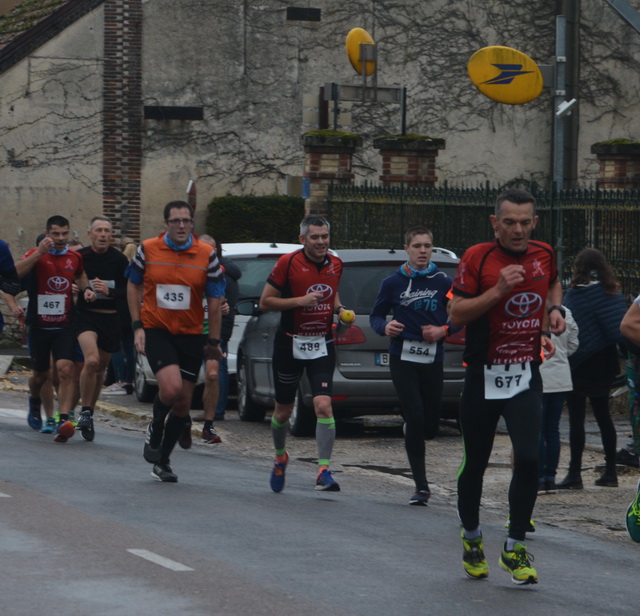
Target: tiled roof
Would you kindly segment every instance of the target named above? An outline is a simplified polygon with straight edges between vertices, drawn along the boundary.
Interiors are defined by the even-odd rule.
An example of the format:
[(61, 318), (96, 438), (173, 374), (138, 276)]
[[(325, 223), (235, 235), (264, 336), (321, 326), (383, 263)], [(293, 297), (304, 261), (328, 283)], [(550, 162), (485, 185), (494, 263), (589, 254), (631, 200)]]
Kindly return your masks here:
[(68, 3), (71, 0), (23, 0), (7, 14), (0, 18), (0, 49), (11, 43), (16, 38), (52, 14), (61, 6)]

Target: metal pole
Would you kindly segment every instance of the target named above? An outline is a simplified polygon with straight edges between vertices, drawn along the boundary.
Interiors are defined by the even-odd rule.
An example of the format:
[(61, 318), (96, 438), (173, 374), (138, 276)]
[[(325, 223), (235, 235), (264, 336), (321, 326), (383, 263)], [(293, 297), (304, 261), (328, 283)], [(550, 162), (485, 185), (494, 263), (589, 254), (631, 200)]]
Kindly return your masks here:
[(557, 117), (556, 112), (557, 107), (565, 100), (566, 92), (565, 76), (566, 70), (566, 17), (562, 15), (556, 15), (556, 42), (554, 100), (553, 110), (554, 130), (553, 173), (553, 180), (561, 191), (563, 187), (564, 169), (564, 119)]
[[(563, 189), (564, 177), (564, 147), (565, 143), (564, 124), (564, 117), (557, 117), (556, 110), (565, 99), (566, 93), (565, 77), (566, 65), (566, 16), (557, 14), (556, 19), (555, 87), (553, 108), (554, 132), (553, 178), (552, 191), (558, 193)], [(556, 255), (558, 272), (562, 273), (564, 257), (563, 226), (563, 209), (559, 206), (556, 211), (557, 221), (556, 230), (557, 228)]]

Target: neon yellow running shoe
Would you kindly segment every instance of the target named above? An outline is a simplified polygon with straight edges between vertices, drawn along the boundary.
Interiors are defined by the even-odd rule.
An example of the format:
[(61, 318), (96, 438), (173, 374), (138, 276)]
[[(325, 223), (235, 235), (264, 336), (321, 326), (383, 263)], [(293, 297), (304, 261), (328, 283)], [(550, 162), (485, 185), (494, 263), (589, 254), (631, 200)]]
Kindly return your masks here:
[(533, 556), (528, 554), (524, 544), (516, 542), (513, 551), (507, 551), (505, 542), (499, 562), (500, 566), (511, 574), (512, 580), (515, 584), (521, 585), (530, 584), (536, 584), (538, 581), (537, 571), (530, 565), (530, 560), (533, 560)]
[(640, 543), (640, 479), (637, 486), (637, 494), (627, 510), (626, 522), (628, 533), (633, 541)]
[(461, 536), (463, 547), (463, 564), (464, 570), (467, 576), (473, 579), (483, 579), (488, 577), (489, 571), (488, 565), (483, 550), (483, 545), (482, 536), (474, 539), (467, 539), (464, 534), (464, 528), (461, 532)]

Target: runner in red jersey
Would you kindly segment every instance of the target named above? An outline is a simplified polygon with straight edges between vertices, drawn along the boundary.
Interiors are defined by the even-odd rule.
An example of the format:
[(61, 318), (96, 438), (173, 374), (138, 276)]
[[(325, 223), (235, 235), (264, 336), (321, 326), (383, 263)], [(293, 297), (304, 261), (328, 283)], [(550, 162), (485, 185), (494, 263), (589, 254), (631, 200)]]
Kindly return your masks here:
[(463, 566), (467, 575), (476, 579), (488, 577), (488, 565), (484, 556), (479, 517), (483, 478), (491, 453), (496, 428), (500, 416), (504, 417), (513, 446), (514, 468), (509, 493), (510, 528), (499, 563), (509, 573), (516, 584), (537, 584), (537, 572), (531, 565), (524, 541), (537, 495), (542, 385), (539, 369), (541, 346), (550, 356), (554, 349), (547, 329), (558, 335), (564, 330), (564, 319), (559, 309), (562, 293), (552, 248), (545, 243), (529, 240), (537, 222), (534, 197), (526, 191), (512, 188), (498, 197), (495, 214), (490, 217), (497, 241), (472, 247), (462, 257), (453, 287), (453, 297), (449, 305), (451, 321), (456, 327), (467, 326), (465, 359), (467, 364), (459, 417), (464, 443), (464, 458), (458, 474), (458, 511), (462, 524)]
[[(40, 430), (42, 426), (40, 390), (49, 377), (51, 354), (54, 360), (59, 380), (58, 395), (60, 420), (56, 429), (55, 442), (66, 442), (74, 433), (73, 424), (68, 420), (75, 401), (75, 376), (76, 340), (73, 322), (75, 311), (72, 294), (72, 286), (75, 281), (85, 301), (93, 302), (96, 298), (83, 269), (83, 261), (80, 254), (68, 248), (69, 232), (69, 221), (63, 216), (53, 216), (47, 220), (45, 237), (36, 248), (28, 251), (16, 266), (19, 276), (31, 275), (28, 281), (29, 301), (27, 320), (29, 327), (29, 342), (33, 371), (29, 383), (30, 392), (28, 422), (33, 429)], [(52, 424), (54, 418), (47, 418), (47, 424)], [(45, 431), (49, 434), (54, 427)]]
[(330, 225), (323, 217), (309, 216), (301, 222), (299, 240), (304, 248), (279, 259), (268, 279), (260, 299), (260, 309), (267, 311), (282, 311), (281, 322), (274, 343), (273, 368), (276, 402), (271, 424), (276, 456), (270, 482), (273, 491), (281, 492), (285, 485), (285, 472), (289, 457), (286, 451), (286, 435), (300, 379), (305, 369), (311, 385), (314, 407), (317, 419), (316, 436), (318, 451), (318, 475), (316, 481), (316, 490), (340, 491), (340, 487), (329, 470), (330, 460), (335, 438), (335, 423), (331, 403), (331, 394), (335, 357), (331, 328), (334, 313), (340, 314), (344, 309), (339, 300), (338, 286), (342, 272), (342, 261), (329, 253)]

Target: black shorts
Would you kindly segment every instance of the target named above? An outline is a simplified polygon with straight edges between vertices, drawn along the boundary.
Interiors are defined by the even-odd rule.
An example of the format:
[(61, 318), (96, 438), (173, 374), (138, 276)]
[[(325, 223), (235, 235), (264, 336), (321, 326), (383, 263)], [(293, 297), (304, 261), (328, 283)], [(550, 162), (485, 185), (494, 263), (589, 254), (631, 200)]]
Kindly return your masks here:
[(293, 357), (293, 338), (279, 331), (276, 336), (275, 340), (272, 366), (274, 379), (275, 399), (279, 404), (288, 405), (294, 402), (300, 380), (305, 369), (310, 383), (312, 396), (324, 395), (331, 396), (333, 376), (335, 364), (335, 351), (333, 341), (327, 341), (327, 356), (311, 360), (300, 360)]
[(78, 313), (75, 326), (76, 328), (76, 336), (86, 331), (91, 331), (97, 333), (97, 347), (107, 353), (115, 353), (120, 349), (121, 339), (121, 330), (120, 319), (117, 313), (102, 313), (87, 311)]
[(46, 372), (50, 366), (50, 359), (52, 354), (55, 361), (62, 360), (76, 361), (76, 352), (77, 342), (75, 334), (75, 329), (72, 327), (57, 329), (43, 329), (34, 327), (29, 330), (29, 349), (32, 361), (32, 369), (36, 372)]
[(193, 383), (197, 382), (203, 359), (203, 349), (207, 341), (206, 336), (199, 334), (173, 334), (164, 329), (150, 328), (145, 328), (145, 349), (150, 367), (155, 375), (163, 367), (170, 365), (179, 365), (182, 379)]

